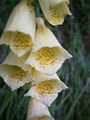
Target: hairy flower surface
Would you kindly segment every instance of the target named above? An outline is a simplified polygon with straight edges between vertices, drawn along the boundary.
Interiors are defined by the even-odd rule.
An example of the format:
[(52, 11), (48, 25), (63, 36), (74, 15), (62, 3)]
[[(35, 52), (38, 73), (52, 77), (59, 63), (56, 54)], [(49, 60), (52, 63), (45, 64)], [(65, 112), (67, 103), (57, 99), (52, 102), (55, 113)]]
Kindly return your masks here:
[(44, 104), (48, 106), (50, 106), (53, 101), (55, 100), (58, 95), (58, 93), (62, 91), (62, 90), (67, 88), (67, 86), (58, 78), (57, 74), (51, 75), (53, 76), (46, 75), (42, 73), (40, 73), (34, 70), (35, 71), (31, 72), (32, 76), (32, 78), (34, 81), (32, 84), (32, 85), (29, 91), (27, 91), (29, 92), (24, 95), (26, 96), (30, 96), (37, 99), (38, 100)]
[(47, 107), (48, 106), (46, 106), (35, 99), (31, 98), (28, 106), (28, 113), (27, 120), (54, 120), (51, 116)]
[(37, 18), (37, 25), (35, 37), (35, 42), (33, 48), (29, 57), (25, 62), (26, 64), (30, 64), (33, 67), (38, 71), (48, 74), (53, 74), (57, 72), (57, 71), (61, 66), (63, 62), (67, 59), (72, 57), (59, 43), (53, 33), (45, 26), (44, 22), (41, 18)]
[(16, 55), (20, 57), (22, 56), (29, 51), (30, 51), (30, 50), (32, 47), (33, 46), (32, 41), (34, 41), (35, 31), (35, 14), (34, 9), (31, 5), (31, 3), (29, 3), (29, 0), (21, 0), (21, 1), (13, 10), (9, 18), (6, 26), (4, 32), (1, 37), (0, 44), (4, 44), (9, 45), (11, 49)]
[(63, 24), (65, 16), (67, 15), (71, 15), (71, 13), (68, 6), (69, 6), (69, 0), (39, 0), (40, 5), (43, 12), (46, 18), (49, 22), (51, 24), (55, 26), (56, 25)]

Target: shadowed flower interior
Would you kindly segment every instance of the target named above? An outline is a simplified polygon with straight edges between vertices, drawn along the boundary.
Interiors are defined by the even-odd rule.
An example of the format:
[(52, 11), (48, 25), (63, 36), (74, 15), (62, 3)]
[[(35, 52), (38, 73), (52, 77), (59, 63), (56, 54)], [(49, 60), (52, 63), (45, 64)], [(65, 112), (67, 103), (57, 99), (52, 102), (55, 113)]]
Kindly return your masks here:
[[(61, 2), (61, 3), (54, 5), (50, 6), (50, 14), (51, 12), (50, 16), (50, 20), (52, 24), (56, 24), (59, 23), (59, 21), (61, 25), (64, 21), (64, 18), (68, 13), (69, 15), (68, 11), (69, 13), (68, 4), (67, 2)], [(62, 22), (60, 22), (60, 21), (61, 21)]]
[(15, 32), (7, 31), (9, 32), (4, 32), (3, 34), (3, 38), (6, 39), (7, 37), (8, 42), (7, 40), (9, 47), (10, 45), (11, 50), (18, 56), (21, 57), (22, 56), (29, 51), (30, 51), (30, 50), (32, 47), (32, 40), (29, 34), (26, 35), (26, 34), (19, 32)]
[[(38, 84), (36, 89), (37, 89), (38, 94), (43, 95), (49, 94), (53, 94), (53, 90), (55, 85), (57, 84), (56, 80), (51, 80), (49, 81), (45, 80), (47, 81), (43, 81)], [(56, 92), (58, 92), (58, 87), (57, 90)], [(54, 92), (55, 92), (55, 91), (54, 90)]]
[(35, 67), (35, 69), (41, 72), (48, 74), (54, 74), (61, 66), (65, 59), (67, 59), (67, 56), (64, 56), (65, 51), (62, 50), (64, 49), (57, 47), (51, 47), (53, 48), (48, 47), (44, 47), (39, 50), (35, 52), (33, 52), (31, 53), (29, 58), (25, 61), (25, 64), (29, 64), (33, 67)]
[(25, 71), (20, 68), (16, 66), (13, 66), (9, 68), (9, 72), (10, 72), (8, 76), (8, 79), (14, 81), (12, 82), (17, 82), (22, 81), (23, 77), (27, 77), (25, 76), (27, 75)]
[(55, 55), (56, 52), (54, 48), (50, 48), (46, 47), (47, 48), (42, 48), (37, 52), (36, 56), (36, 60), (40, 62), (39, 63), (41, 67), (45, 67), (45, 66), (50, 64), (51, 65), (53, 66), (55, 63), (57, 59), (57, 57)]
[(11, 38), (10, 45), (11, 49), (19, 56), (21, 56), (28, 52), (32, 47), (32, 40), (30, 36), (31, 35), (27, 35), (23, 33), (19, 32), (15, 32), (12, 39)]
[(55, 26), (58, 25), (62, 25), (64, 21), (64, 17), (67, 15), (71, 15), (71, 13), (69, 9), (69, 1), (67, 0), (57, 0), (59, 1), (55, 0), (39, 0), (40, 5), (43, 12), (45, 16), (49, 23)]
[(55, 100), (58, 95), (58, 93), (65, 89), (67, 89), (67, 87), (60, 79), (59, 81), (56, 77), (56, 79), (51, 79), (47, 80), (37, 83), (33, 84), (30, 89), (25, 95), (26, 96), (30, 96), (37, 99), (38, 100), (42, 103), (48, 106), (50, 106), (53, 101)]
[(26, 83), (30, 82), (31, 78), (30, 80), (30, 75), (28, 71), (24, 71), (24, 70), (17, 66), (12, 65), (14, 66), (10, 65), (3, 64), (1, 65), (0, 66), (0, 74), (4, 80), (7, 85), (11, 87), (12, 91), (13, 90), (17, 89), (22, 86)]

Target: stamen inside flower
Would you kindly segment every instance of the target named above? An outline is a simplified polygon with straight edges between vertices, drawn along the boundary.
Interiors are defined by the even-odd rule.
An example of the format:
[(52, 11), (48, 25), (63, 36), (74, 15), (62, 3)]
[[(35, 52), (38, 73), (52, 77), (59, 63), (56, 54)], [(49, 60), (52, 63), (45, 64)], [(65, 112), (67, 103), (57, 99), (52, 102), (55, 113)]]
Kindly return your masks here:
[(43, 67), (50, 64), (50, 65), (54, 65), (56, 60), (58, 59), (55, 57), (55, 52), (53, 48), (44, 47), (46, 48), (42, 48), (37, 52), (36, 59), (38, 61), (39, 61), (40, 66)]
[[(14, 51), (16, 51), (16, 53), (21, 52), (22, 51), (26, 53), (27, 52), (31, 49), (32, 45), (32, 41), (30, 35), (27, 35), (23, 33), (19, 32), (15, 32), (13, 35), (13, 37), (11, 41), (10, 42), (11, 49)], [(24, 53), (21, 54), (24, 55)]]
[(27, 76), (25, 75), (27, 75), (25, 71), (20, 68), (16, 66), (12, 66), (11, 68), (10, 66), (10, 72), (8, 78), (9, 76), (9, 80), (11, 80), (13, 82), (18, 82), (22, 81), (23, 78)]
[(62, 3), (52, 6), (50, 6), (50, 14), (51, 12), (50, 16), (50, 20), (52, 23), (56, 23), (60, 21), (63, 22), (64, 21), (64, 17), (68, 14), (68, 6), (67, 2), (62, 2)]
[(49, 94), (53, 94), (53, 91), (52, 91), (54, 87), (55, 83), (56, 85), (56, 80), (51, 80), (47, 81), (44, 81), (40, 82), (37, 86), (37, 90), (40, 95)]

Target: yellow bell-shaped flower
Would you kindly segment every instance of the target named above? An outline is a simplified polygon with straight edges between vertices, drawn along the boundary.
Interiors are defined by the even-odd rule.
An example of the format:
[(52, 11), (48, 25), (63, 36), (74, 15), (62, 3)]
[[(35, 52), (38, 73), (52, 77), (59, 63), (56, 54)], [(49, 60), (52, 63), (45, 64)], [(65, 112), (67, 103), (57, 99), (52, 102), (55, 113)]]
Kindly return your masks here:
[(32, 80), (30, 79), (30, 75), (29, 72), (25, 71), (19, 67), (17, 66), (13, 66), (15, 65), (11, 66), (13, 65), (1, 64), (0, 67), (0, 75), (3, 79), (4, 81), (11, 89), (13, 91), (24, 85), (26, 83), (28, 83), (26, 82)]
[(0, 74), (6, 84), (10, 87), (12, 91), (15, 90), (24, 85), (24, 84), (32, 81), (31, 75), (30, 72), (31, 74), (31, 69), (30, 65), (25, 65), (24, 62), (27, 58), (28, 57), (28, 53), (21, 57), (18, 57), (11, 51), (5, 60), (0, 66)]
[(21, 0), (21, 1), (13, 10), (9, 18), (4, 31), (1, 37), (0, 44), (4, 44), (9, 45), (12, 51), (19, 57), (20, 57), (27, 53), (31, 49), (33, 44), (32, 43), (33, 40), (34, 42), (35, 28), (36, 23), (35, 18), (35, 14), (34, 9), (30, 2), (28, 1), (30, 0)]
[(30, 96), (37, 99), (38, 100), (42, 103), (48, 106), (50, 106), (54, 100), (55, 100), (58, 95), (58, 93), (65, 89), (67, 89), (67, 86), (61, 81), (57, 75), (58, 74), (50, 75), (52, 76), (44, 74), (39, 72), (34, 69), (31, 70), (32, 84), (30, 90), (24, 95), (26, 96)]
[(49, 22), (51, 24), (55, 26), (56, 25), (60, 25), (58, 24), (62, 25), (64, 21), (65, 16), (67, 15), (71, 15), (71, 13), (69, 9), (69, 0), (39, 0), (40, 5), (43, 12), (46, 18)]
[(38, 71), (48, 74), (53, 74), (57, 72), (57, 71), (61, 66), (63, 62), (67, 59), (72, 57), (59, 43), (53, 33), (45, 26), (44, 22), (41, 18), (37, 18), (37, 24), (35, 38), (34, 45), (29, 57), (25, 62), (25, 64), (29, 64), (33, 67)]

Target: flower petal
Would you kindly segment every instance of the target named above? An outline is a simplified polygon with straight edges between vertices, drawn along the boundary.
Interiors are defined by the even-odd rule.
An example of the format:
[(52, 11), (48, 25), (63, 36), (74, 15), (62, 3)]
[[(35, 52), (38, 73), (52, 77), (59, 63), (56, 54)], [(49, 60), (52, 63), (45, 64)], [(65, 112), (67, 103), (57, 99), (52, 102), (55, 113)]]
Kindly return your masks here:
[(25, 96), (30, 96), (35, 98), (41, 102), (42, 103), (48, 106), (50, 106), (54, 100), (55, 100), (58, 95), (58, 92), (61, 92), (62, 90), (67, 88), (62, 81), (58, 80), (48, 80), (50, 81), (47, 80), (45, 81), (41, 81), (43, 82), (38, 83), (35, 85), (31, 87), (31, 88)]
[(64, 17), (67, 15), (71, 15), (71, 12), (69, 10), (69, 5), (68, 7), (69, 1), (67, 0), (39, 0), (40, 5), (43, 12), (45, 16), (49, 23), (55, 26), (56, 25), (63, 24), (64, 20)]
[(34, 83), (36, 84), (37, 83), (48, 80), (60, 80), (56, 73), (52, 75), (48, 75), (38, 71), (33, 68), (31, 70), (31, 74), (33, 82)]
[(25, 61), (28, 57), (30, 53), (29, 52), (23, 56), (22, 57), (18, 57), (11, 51), (8, 56), (7, 56), (5, 60), (2, 64), (13, 65), (17, 66), (21, 68), (25, 71), (29, 71), (31, 74), (31, 66), (29, 65), (24, 64)]
[(9, 45), (10, 40), (12, 35), (12, 32), (4, 32), (1, 37), (0, 40), (0, 45), (4, 44)]
[(4, 32), (1, 37), (0, 44), (8, 44), (15, 54), (20, 57), (22, 56), (29, 51), (32, 47), (32, 41), (34, 40), (35, 32), (35, 14), (34, 9), (28, 1), (22, 0), (13, 10), (10, 16), (6, 26)]
[(49, 28), (45, 26), (45, 24), (42, 18), (38, 17), (37, 16), (36, 23), (37, 24), (36, 27), (35, 40), (35, 46), (33, 48), (33, 52), (37, 51), (38, 50), (39, 50), (44, 47), (48, 47), (52, 48), (53, 47), (60, 47), (60, 45), (58, 41), (55, 36)]
[[(48, 120), (48, 118), (50, 118), (49, 120), (53, 120), (54, 119), (50, 119), (52, 118), (47, 107), (46, 105), (45, 107), (45, 105), (41, 103), (37, 100), (33, 98), (31, 98), (28, 106), (28, 113), (27, 120), (39, 120), (37, 119), (43, 120)], [(42, 118), (43, 119), (41, 119), (41, 118)]]
[(30, 76), (28, 72), (26, 72), (20, 68), (16, 66), (5, 65), (1, 64), (3, 65), (0, 65), (0, 74), (1, 76), (4, 80), (6, 84), (10, 87), (12, 91), (17, 89), (22, 86), (26, 83), (28, 82), (26, 81), (30, 81)]

